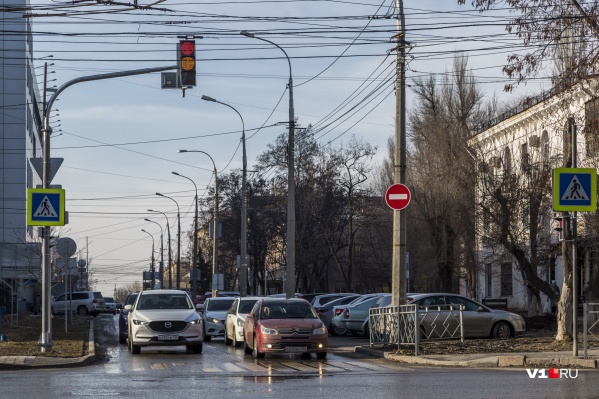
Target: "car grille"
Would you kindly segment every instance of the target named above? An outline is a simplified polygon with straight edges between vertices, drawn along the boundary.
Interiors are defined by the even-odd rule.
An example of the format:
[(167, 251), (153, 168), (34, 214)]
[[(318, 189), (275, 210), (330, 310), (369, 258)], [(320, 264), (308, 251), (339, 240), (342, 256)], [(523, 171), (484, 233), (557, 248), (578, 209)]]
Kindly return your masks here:
[(291, 328), (279, 329), (279, 334), (282, 335), (308, 335), (312, 334), (313, 329), (311, 328), (301, 328), (293, 327)]
[(148, 324), (148, 326), (152, 331), (159, 332), (176, 332), (184, 330), (187, 326), (187, 322), (183, 321), (153, 321)]

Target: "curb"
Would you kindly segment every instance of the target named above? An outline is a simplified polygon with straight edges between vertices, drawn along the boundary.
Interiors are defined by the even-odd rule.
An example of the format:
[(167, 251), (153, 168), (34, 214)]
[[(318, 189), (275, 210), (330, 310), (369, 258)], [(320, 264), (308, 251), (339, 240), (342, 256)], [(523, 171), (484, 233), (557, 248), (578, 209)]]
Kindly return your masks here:
[(584, 359), (565, 356), (551, 357), (539, 357), (524, 355), (492, 355), (478, 359), (466, 360), (439, 360), (421, 356), (399, 355), (365, 347), (356, 346), (354, 352), (402, 363), (449, 367), (530, 367), (534, 366), (564, 368), (564, 367), (575, 368), (594, 369), (599, 368), (599, 361), (595, 359)]
[(42, 356), (8, 356), (0, 357), (0, 370), (22, 370), (44, 368), (65, 368), (86, 366), (93, 364), (96, 360), (94, 330), (94, 320), (90, 320), (86, 345), (88, 354), (77, 358), (66, 358)]

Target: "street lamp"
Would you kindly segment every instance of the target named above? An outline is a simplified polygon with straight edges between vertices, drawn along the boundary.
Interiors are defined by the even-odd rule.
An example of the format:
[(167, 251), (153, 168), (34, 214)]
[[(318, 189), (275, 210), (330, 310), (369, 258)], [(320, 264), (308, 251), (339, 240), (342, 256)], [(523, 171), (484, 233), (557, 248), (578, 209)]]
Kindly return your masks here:
[(154, 285), (154, 276), (155, 272), (154, 259), (154, 238), (152, 234), (143, 229), (140, 230), (143, 232), (144, 232), (149, 235), (152, 239), (152, 247), (151, 264), (152, 282), (150, 288), (153, 289)]
[[(159, 223), (154, 221), (147, 218), (144, 218), (145, 221), (150, 222), (156, 224), (160, 227), (161, 233), (161, 241), (160, 239), (161, 247), (161, 254), (159, 270), (160, 275), (159, 282), (159, 288), (162, 289), (162, 279), (163, 261), (164, 263), (163, 254), (164, 256), (163, 249), (163, 231), (162, 227)], [(156, 277), (155, 274), (155, 268), (153, 271), (153, 279), (154, 281)]]
[[(148, 209), (148, 212), (160, 213), (164, 216), (166, 220), (167, 230), (168, 254), (169, 276), (169, 289), (173, 288), (172, 287), (172, 280), (171, 267), (172, 263), (171, 248), (171, 243), (170, 228), (168, 218), (166, 214), (164, 212), (152, 210), (153, 209)], [(161, 268), (160, 273), (160, 285), (162, 289), (163, 287), (163, 271)]]
[(295, 293), (295, 193), (294, 170), (294, 143), (295, 127), (293, 99), (293, 90), (292, 71), (290, 59), (284, 49), (272, 41), (259, 37), (247, 31), (241, 31), (240, 34), (247, 37), (257, 39), (272, 44), (281, 50), (287, 59), (289, 67), (289, 80), (288, 84), (289, 96), (289, 127), (288, 150), (288, 193), (287, 228), (287, 250), (286, 293), (288, 298), (293, 298)]
[(192, 182), (195, 188), (195, 207), (194, 228), (194, 232), (193, 236), (194, 240), (193, 245), (193, 271), (194, 275), (192, 277), (192, 272), (190, 269), (190, 278), (192, 282), (192, 300), (196, 300), (196, 278), (195, 274), (198, 268), (197, 245), (198, 238), (197, 234), (198, 230), (198, 193), (197, 186), (194, 181), (190, 178), (182, 175), (176, 172), (172, 172), (172, 174), (182, 177)]
[(248, 268), (247, 259), (247, 208), (246, 201), (247, 171), (246, 143), (245, 136), (244, 120), (239, 111), (230, 105), (217, 100), (204, 94), (200, 99), (207, 101), (218, 103), (227, 106), (236, 112), (240, 117), (242, 124), (242, 160), (242, 191), (241, 224), (241, 240), (240, 244), (241, 248), (240, 253), (241, 263), (239, 284), (240, 294), (242, 297), (247, 295)]
[(218, 185), (217, 170), (213, 158), (207, 152), (200, 150), (189, 150), (181, 149), (177, 151), (180, 153), (193, 152), (197, 152), (202, 153), (208, 156), (211, 160), (213, 164), (215, 178), (214, 187), (214, 200), (215, 204), (214, 206), (213, 237), (213, 247), (212, 284), (213, 297), (217, 296), (218, 287), (215, 283), (215, 276), (218, 270), (217, 263), (217, 248), (218, 236), (217, 232), (218, 220)]
[(177, 207), (178, 230), (177, 235), (177, 267), (176, 288), (180, 290), (180, 233), (181, 229), (180, 216), (180, 212), (178, 202), (172, 198), (168, 196), (164, 195), (160, 193), (156, 193), (156, 195), (170, 199), (176, 203)]

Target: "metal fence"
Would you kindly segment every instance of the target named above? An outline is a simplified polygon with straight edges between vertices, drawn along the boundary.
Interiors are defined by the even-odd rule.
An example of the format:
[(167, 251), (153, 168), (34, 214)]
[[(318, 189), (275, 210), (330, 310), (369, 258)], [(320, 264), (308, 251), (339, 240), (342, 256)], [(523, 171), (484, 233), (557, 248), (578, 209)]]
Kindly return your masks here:
[(599, 303), (583, 303), (583, 330), (584, 358), (587, 359), (588, 357), (587, 353), (589, 336), (596, 341), (599, 342)]
[(402, 346), (413, 346), (415, 355), (418, 356), (420, 341), (425, 340), (454, 339), (464, 339), (463, 324), (463, 306), (449, 305), (422, 306), (410, 305), (401, 305), (370, 309), (369, 315), (370, 337), (370, 345), (397, 345), (398, 349)]

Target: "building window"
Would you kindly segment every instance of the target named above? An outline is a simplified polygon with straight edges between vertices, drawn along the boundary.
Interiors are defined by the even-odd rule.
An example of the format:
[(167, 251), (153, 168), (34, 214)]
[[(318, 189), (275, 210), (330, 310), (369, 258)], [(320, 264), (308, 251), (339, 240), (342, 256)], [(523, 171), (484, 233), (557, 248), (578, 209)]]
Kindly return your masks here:
[(524, 171), (528, 171), (529, 167), (529, 158), (528, 147), (528, 143), (523, 143), (521, 146), (521, 169)]
[(591, 157), (596, 156), (599, 149), (599, 99), (593, 99), (585, 104), (585, 120), (584, 133), (586, 141), (586, 156)]
[(512, 264), (507, 262), (501, 264), (501, 296), (511, 296), (513, 287), (512, 282)]
[(486, 297), (492, 298), (492, 265), (487, 263), (486, 268)]

